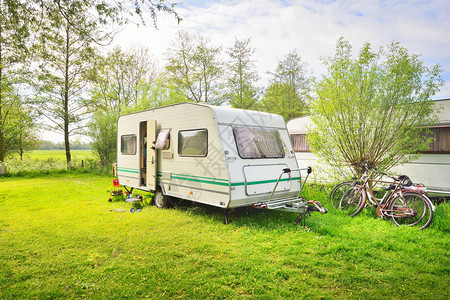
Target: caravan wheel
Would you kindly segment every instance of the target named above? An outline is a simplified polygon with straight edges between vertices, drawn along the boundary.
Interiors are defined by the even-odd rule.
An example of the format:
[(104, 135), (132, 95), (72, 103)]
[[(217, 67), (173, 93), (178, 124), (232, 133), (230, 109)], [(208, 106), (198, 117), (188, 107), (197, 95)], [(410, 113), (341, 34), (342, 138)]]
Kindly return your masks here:
[(156, 207), (161, 208), (167, 208), (169, 205), (168, 197), (165, 194), (164, 196), (161, 190), (160, 190), (156, 192), (154, 196), (154, 203)]

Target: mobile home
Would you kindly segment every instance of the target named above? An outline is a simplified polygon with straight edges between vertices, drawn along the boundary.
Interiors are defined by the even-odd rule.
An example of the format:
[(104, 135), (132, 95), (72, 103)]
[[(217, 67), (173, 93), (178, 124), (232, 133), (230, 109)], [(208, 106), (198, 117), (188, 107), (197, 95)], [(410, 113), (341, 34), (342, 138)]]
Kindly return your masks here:
[[(391, 169), (397, 174), (407, 174), (414, 182), (423, 184), (428, 188), (428, 192), (433, 194), (431, 197), (439, 198), (443, 194), (446, 198), (450, 198), (450, 99), (434, 100), (435, 107), (438, 113), (439, 122), (429, 128), (432, 133), (435, 140), (430, 146), (429, 150), (425, 151), (419, 159), (404, 164)], [(320, 170), (325, 170), (329, 167), (324, 163), (321, 163), (315, 155), (311, 151), (307, 142), (307, 132), (309, 127), (313, 126), (312, 122), (309, 116), (305, 116), (290, 120), (287, 124), (287, 126), (296, 155), (299, 166), (311, 165)], [(326, 182), (332, 179), (327, 177), (327, 172), (316, 172), (313, 180)]]
[(118, 141), (117, 176), (121, 185), (148, 191), (155, 191), (154, 203), (161, 208), (167, 206), (168, 197), (175, 197), (227, 209), (250, 205), (267, 199), (273, 192), (273, 199), (295, 199), (299, 192), (301, 180), (294, 152), (284, 120), (280, 115), (192, 103), (182, 103), (121, 116), (118, 121)]

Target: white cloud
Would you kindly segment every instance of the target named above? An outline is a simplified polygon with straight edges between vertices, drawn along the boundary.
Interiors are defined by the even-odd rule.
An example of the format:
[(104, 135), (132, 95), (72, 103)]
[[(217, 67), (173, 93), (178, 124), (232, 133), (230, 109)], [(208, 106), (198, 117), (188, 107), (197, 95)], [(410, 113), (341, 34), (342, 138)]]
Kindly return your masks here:
[[(429, 1), (364, 1), (354, 0), (332, 1), (308, 1), (304, 0), (282, 1), (265, 0), (231, 1), (222, 0), (209, 2), (205, 0), (203, 5), (190, 6), (187, 0), (178, 11), (183, 20), (179, 26), (173, 16), (160, 15), (158, 21), (159, 31), (150, 26), (137, 28), (131, 25), (119, 35), (115, 43), (125, 47), (138, 43), (146, 45), (155, 56), (162, 60), (167, 48), (179, 29), (195, 32), (209, 36), (213, 43), (222, 45), (226, 48), (232, 45), (235, 38), (251, 38), (259, 71), (263, 77), (265, 72), (274, 69), (277, 61), (291, 50), (295, 48), (315, 74), (319, 75), (325, 71), (319, 57), (334, 55), (335, 43), (340, 36), (344, 36), (353, 45), (355, 52), (366, 42), (370, 42), (374, 48), (392, 41), (398, 41), (412, 53), (421, 54), (424, 61), (429, 65), (439, 63), (444, 69), (446, 79), (450, 82), (450, 57), (448, 50), (450, 46), (450, 35), (448, 31), (450, 27), (450, 7), (445, 0)], [(450, 97), (450, 83), (447, 81), (438, 97)]]

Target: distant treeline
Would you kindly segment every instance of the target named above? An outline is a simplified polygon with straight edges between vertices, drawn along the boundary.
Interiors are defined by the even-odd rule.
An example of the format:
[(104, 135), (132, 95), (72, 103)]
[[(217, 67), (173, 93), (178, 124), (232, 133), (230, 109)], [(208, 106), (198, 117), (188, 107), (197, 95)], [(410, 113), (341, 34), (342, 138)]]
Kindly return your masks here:
[[(65, 148), (64, 143), (62, 142), (58, 143), (54, 143), (50, 141), (42, 141), (41, 146), (37, 149), (42, 150), (64, 150)], [(73, 150), (91, 150), (91, 144), (89, 143), (82, 143), (78, 141), (77, 141), (70, 144), (70, 149)]]

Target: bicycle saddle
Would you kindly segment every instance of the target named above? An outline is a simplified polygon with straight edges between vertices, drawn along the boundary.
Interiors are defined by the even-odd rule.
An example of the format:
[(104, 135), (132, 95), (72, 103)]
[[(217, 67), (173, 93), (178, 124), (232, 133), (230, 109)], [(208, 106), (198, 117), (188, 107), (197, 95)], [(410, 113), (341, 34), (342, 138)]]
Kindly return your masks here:
[(401, 185), (405, 186), (409, 186), (413, 185), (413, 183), (410, 178), (406, 175), (400, 175), (398, 176), (392, 176), (393, 179), (400, 182)]

